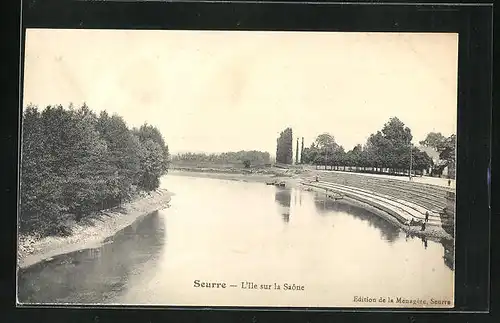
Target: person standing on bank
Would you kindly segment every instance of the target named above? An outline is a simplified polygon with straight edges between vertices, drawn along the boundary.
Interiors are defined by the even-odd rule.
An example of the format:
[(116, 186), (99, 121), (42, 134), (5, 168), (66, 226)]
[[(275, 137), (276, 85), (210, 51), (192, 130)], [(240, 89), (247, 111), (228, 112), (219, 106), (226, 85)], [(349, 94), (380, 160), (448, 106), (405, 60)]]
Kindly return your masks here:
[(429, 218), (429, 213), (430, 212), (426, 211), (425, 218), (425, 222), (428, 222)]

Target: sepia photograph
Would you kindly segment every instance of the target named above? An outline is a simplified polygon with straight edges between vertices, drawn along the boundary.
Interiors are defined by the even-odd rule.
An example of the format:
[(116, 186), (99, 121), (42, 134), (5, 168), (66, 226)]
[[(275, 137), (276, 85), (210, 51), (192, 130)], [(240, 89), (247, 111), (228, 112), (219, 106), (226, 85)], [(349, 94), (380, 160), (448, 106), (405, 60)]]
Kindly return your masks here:
[(26, 29), (23, 58), (17, 245), (17, 305), (113, 305), (183, 307), (348, 308), (453, 308), (455, 304), (455, 239), (457, 115), (458, 77), (458, 33), (328, 32), (66, 29), (34, 29)]

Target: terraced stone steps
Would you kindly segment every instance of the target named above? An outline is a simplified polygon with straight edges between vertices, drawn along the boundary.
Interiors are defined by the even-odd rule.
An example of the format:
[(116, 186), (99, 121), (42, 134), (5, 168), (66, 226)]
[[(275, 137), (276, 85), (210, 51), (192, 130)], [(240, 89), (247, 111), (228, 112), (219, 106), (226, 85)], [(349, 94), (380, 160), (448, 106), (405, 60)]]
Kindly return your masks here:
[[(370, 205), (387, 213), (402, 226), (407, 226), (412, 220), (417, 221), (423, 221), (425, 216), (422, 218), (422, 214), (408, 206), (387, 198), (379, 196), (370, 192), (364, 192), (356, 188), (344, 187), (329, 183), (321, 182), (313, 182), (303, 181), (302, 184), (307, 186), (311, 186), (319, 189), (323, 189), (327, 188), (331, 191), (339, 193), (345, 196)], [(426, 225), (432, 226), (441, 227), (441, 222), (439, 217), (433, 216)]]
[(410, 202), (394, 200), (392, 197), (366, 190), (325, 182), (311, 182), (303, 181), (302, 184), (339, 193), (351, 198), (362, 201), (385, 211), (393, 216), (401, 223), (409, 223), (412, 219), (415, 221), (425, 221), (425, 212), (429, 212), (429, 218), (428, 225), (441, 226), (441, 220), (439, 214), (433, 213), (429, 210), (420, 207)]
[(412, 203), (436, 213), (441, 211), (447, 205), (446, 194), (450, 189), (443, 187), (436, 186), (428, 184), (412, 182), (411, 183), (399, 180), (393, 180), (385, 178), (377, 178), (364, 175), (333, 172), (331, 173), (323, 173), (321, 176), (322, 181), (364, 189), (386, 195), (398, 200), (411, 201)]
[(436, 213), (431, 210), (424, 208), (414, 203), (404, 200), (394, 200), (392, 196), (381, 194), (381, 193), (357, 188), (353, 189), (350, 187), (342, 185), (328, 183), (324, 183), (325, 187), (337, 188), (341, 189), (355, 192), (359, 192), (371, 196), (376, 196), (396, 205), (396, 204), (410, 213), (415, 217), (422, 220), (425, 220), (425, 215), (428, 211), (429, 215), (429, 220), (436, 219), (440, 219), (440, 214)]

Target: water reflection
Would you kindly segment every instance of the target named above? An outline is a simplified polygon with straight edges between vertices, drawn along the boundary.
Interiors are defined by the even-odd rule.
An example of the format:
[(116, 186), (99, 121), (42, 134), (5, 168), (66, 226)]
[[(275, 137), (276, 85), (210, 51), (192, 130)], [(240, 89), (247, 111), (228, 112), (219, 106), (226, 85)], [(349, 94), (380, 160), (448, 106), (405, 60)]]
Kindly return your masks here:
[(348, 213), (360, 220), (368, 222), (368, 225), (379, 230), (382, 238), (391, 243), (398, 239), (401, 231), (400, 229), (382, 218), (360, 207), (331, 199), (326, 197), (326, 194), (319, 193), (315, 193), (314, 203), (318, 212), (324, 216), (333, 211), (338, 212), (343, 212)]
[[(156, 211), (142, 220), (127, 227), (105, 242), (100, 248), (88, 249), (56, 257), (50, 261), (37, 264), (19, 272), (19, 301), (23, 303), (35, 303), (40, 302), (53, 303), (57, 302), (72, 303), (106, 303), (124, 291), (130, 276), (139, 273), (146, 268), (153, 268), (165, 241), (164, 219)], [(148, 265), (144, 266), (147, 261)]]
[(276, 188), (275, 199), (275, 201), (279, 203), (282, 206), (288, 208), (290, 208), (291, 204), (291, 189), (286, 189)]
[[(325, 194), (315, 192), (314, 203), (319, 214), (326, 215), (333, 211), (337, 211), (349, 213), (354, 217), (363, 221), (367, 221), (369, 226), (378, 229), (382, 238), (390, 243), (393, 243), (400, 238), (401, 229), (397, 227), (380, 217), (373, 214), (360, 207), (344, 203), (341, 201), (336, 201), (327, 197)], [(442, 239), (438, 242), (442, 245), (444, 252), (443, 259), (445, 264), (449, 269), (454, 270), (454, 254), (453, 250), (454, 246), (452, 241)], [(429, 245), (428, 240), (425, 236), (416, 235), (409, 233), (405, 233), (405, 241), (410, 241), (418, 237), (422, 242), (423, 249), (427, 250)]]
[[(359, 306), (351, 303), (353, 295), (398, 295), (410, 298), (420, 298), (431, 295), (448, 299), (452, 297), (453, 275), (450, 265), (454, 262), (452, 244), (442, 246), (431, 239), (423, 240), (418, 236), (404, 235), (398, 227), (359, 207), (325, 198), (325, 195), (296, 189), (272, 187), (259, 183), (228, 181), (167, 175), (162, 187), (169, 188), (176, 193), (168, 210), (159, 212), (124, 230), (99, 248), (61, 257), (24, 271), (20, 280), (20, 301), (25, 302), (115, 303), (119, 304), (257, 306), (301, 306), (313, 304), (320, 306)], [(250, 279), (256, 282), (279, 281), (298, 282), (308, 287), (308, 293), (291, 294), (286, 300), (282, 293), (270, 293), (264, 301), (262, 293), (217, 292), (192, 288), (194, 279), (235, 283)]]
[[(290, 219), (291, 197), (292, 199), (291, 190), (292, 189), (288, 189), (276, 188), (275, 196), (275, 200), (281, 208), (282, 209), (281, 211), (282, 219), (284, 223), (289, 223)], [(296, 191), (295, 193), (294, 204), (296, 205), (297, 200), (296, 195)]]
[(421, 239), (423, 243), (425, 249), (427, 249), (428, 244), (427, 243), (427, 238), (425, 236), (421, 236)]
[(454, 245), (452, 241), (442, 239), (441, 242), (444, 248), (444, 253), (443, 257), (445, 265), (449, 268), (449, 269), (454, 270)]

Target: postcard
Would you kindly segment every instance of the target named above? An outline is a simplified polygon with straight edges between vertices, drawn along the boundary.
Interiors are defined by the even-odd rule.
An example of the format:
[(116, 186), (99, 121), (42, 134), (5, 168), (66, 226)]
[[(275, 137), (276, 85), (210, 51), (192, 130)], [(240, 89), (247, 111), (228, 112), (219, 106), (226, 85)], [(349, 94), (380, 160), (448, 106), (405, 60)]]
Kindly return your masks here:
[(458, 33), (399, 33), (155, 30), (27, 29), (25, 38), (18, 224), (18, 304), (153, 305), (163, 306), (309, 308), (454, 308), (454, 269), (456, 166)]

